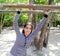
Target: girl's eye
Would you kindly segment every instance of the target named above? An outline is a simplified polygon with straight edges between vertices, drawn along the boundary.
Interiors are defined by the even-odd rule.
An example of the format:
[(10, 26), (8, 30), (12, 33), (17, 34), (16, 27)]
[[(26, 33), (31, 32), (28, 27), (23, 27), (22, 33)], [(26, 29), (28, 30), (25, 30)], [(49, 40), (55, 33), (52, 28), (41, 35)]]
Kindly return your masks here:
[(32, 28), (26, 27), (26, 29), (30, 29)]

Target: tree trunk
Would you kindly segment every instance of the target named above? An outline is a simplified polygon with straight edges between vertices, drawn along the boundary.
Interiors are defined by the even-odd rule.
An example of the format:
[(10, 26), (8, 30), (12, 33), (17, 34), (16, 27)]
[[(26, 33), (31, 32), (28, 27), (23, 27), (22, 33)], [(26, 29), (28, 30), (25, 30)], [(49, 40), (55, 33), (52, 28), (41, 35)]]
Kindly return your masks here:
[(48, 0), (48, 4), (51, 5), (53, 4), (54, 0)]
[[(33, 14), (33, 18), (32, 23), (34, 26), (34, 30), (36, 28), (37, 22), (38, 17), (37, 14)], [(36, 48), (37, 47), (38, 37), (36, 35), (33, 41), (33, 46), (34, 44)]]
[[(48, 41), (49, 34), (51, 25), (51, 22), (52, 12), (49, 18), (50, 18), (49, 27), (48, 25), (47, 29), (44, 40), (45, 44), (44, 48), (45, 47), (47, 47)], [(51, 5), (53, 4), (54, 0), (49, 0), (48, 4)]]
[[(42, 50), (43, 45), (44, 41), (44, 38), (46, 43), (45, 44), (47, 45), (48, 41), (49, 31), (47, 37), (46, 35), (47, 27), (49, 20), (48, 18), (47, 20), (41, 31), (40, 38), (38, 43), (39, 47), (37, 48)], [(49, 5), (52, 4), (53, 0), (49, 0), (48, 4), (49, 2)], [(50, 18), (50, 17), (49, 16), (49, 18)], [(45, 47), (46, 47), (46, 46), (45, 46)]]
[(44, 26), (43, 25), (41, 32), (39, 41), (38, 45), (39, 45), (38, 49), (42, 50), (44, 39), (46, 37), (45, 33), (46, 35), (47, 26), (49, 21), (48, 17)]

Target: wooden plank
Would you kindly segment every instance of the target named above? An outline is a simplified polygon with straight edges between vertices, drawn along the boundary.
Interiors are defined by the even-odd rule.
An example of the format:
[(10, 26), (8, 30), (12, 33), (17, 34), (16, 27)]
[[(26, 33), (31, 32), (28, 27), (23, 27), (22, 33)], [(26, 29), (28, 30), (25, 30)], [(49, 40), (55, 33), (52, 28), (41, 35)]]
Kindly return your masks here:
[(32, 9), (30, 8), (39, 9), (60, 9), (60, 6), (50, 5), (34, 5), (36, 4), (29, 5), (25, 5), (22, 4), (18, 5), (1, 5), (0, 8), (27, 8)]
[[(28, 10), (24, 11), (19, 11), (22, 13), (40, 13), (42, 11), (38, 10)], [(0, 10), (0, 12), (17, 12), (19, 10)]]
[[(45, 13), (43, 11), (39, 10), (28, 10), (24, 11), (21, 11), (21, 13)], [(0, 12), (14, 12), (12, 13), (19, 11), (17, 10), (0, 10)], [(50, 11), (50, 13), (53, 13), (60, 14), (60, 11)]]

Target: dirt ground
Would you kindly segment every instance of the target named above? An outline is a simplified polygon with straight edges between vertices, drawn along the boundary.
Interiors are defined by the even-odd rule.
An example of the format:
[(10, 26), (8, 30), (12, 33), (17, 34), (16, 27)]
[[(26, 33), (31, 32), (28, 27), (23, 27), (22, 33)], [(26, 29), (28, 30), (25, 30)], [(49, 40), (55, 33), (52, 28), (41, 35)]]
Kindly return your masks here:
[[(27, 49), (27, 56), (60, 56), (60, 30), (58, 29), (54, 29), (56, 30), (50, 30), (49, 40), (48, 43), (48, 47), (47, 48), (43, 48), (42, 52), (40, 51), (33, 51), (36, 49), (34, 48), (36, 47), (32, 46)], [(0, 56), (7, 56), (7, 54), (11, 49), (14, 44), (14, 43), (16, 39), (15, 31), (13, 30), (8, 30), (4, 29), (0, 35)]]

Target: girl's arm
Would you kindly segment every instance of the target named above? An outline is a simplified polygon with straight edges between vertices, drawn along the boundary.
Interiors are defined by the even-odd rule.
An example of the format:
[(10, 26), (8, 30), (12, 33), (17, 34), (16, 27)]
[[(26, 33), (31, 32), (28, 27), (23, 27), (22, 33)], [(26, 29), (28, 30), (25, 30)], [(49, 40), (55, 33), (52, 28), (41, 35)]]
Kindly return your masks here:
[(19, 18), (20, 12), (18, 11), (15, 16), (13, 22), (14, 29), (17, 35), (21, 34), (20, 33), (18, 24), (18, 20)]
[(47, 19), (48, 15), (46, 14), (45, 14), (42, 20), (36, 27), (33, 31), (29, 36), (27, 39), (27, 42), (25, 43), (30, 44), (33, 39), (34, 39), (37, 34), (41, 29), (44, 25)]
[(30, 37), (34, 37), (41, 29), (44, 25), (47, 19), (46, 17), (43, 17), (41, 21), (36, 27), (30, 35)]

